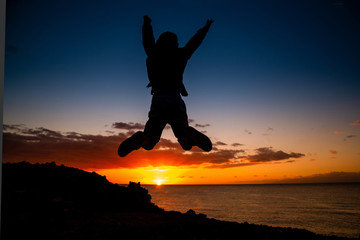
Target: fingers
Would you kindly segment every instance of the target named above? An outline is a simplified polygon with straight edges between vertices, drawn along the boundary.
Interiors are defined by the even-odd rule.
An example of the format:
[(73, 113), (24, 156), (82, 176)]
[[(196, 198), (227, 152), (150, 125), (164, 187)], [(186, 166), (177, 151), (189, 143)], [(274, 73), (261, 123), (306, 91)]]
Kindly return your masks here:
[(209, 28), (214, 21), (213, 19), (208, 19), (206, 23), (206, 26)]
[(144, 23), (151, 23), (152, 20), (151, 19), (149, 16), (145, 15), (144, 18)]

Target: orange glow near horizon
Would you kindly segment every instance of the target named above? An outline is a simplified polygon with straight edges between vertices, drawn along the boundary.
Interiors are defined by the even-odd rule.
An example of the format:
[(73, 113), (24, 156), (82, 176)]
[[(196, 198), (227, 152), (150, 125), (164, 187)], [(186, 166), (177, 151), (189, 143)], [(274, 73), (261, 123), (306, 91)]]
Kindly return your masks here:
[(163, 166), (165, 167), (144, 167), (129, 169), (111, 169), (96, 171), (101, 175), (105, 175), (109, 181), (114, 182), (112, 183), (126, 184), (130, 181), (135, 182), (140, 182), (143, 184), (152, 184), (160, 186), (166, 184), (184, 184), (181, 180), (183, 175), (189, 170), (185, 168), (179, 167)]
[[(294, 163), (285, 163), (281, 164), (271, 163), (248, 166), (228, 168), (207, 168), (207, 165), (175, 166), (146, 167), (111, 169), (97, 170), (96, 172), (101, 175), (106, 176), (109, 181), (113, 183), (126, 184), (130, 181), (135, 182), (139, 182), (142, 184), (159, 185), (167, 185), (220, 184), (251, 184), (274, 183), (289, 179), (301, 182), (301, 180), (307, 177), (322, 175), (327, 178), (329, 182), (337, 182), (339, 179), (332, 178), (331, 172), (352, 172), (351, 168), (345, 168), (335, 171), (330, 166), (328, 158), (323, 160), (318, 159), (315, 161), (310, 157)], [(313, 167), (309, 169), (309, 164)], [(357, 174), (360, 176), (360, 172)]]
[[(267, 176), (262, 172), (267, 171), (267, 168), (258, 166), (258, 168), (252, 167), (243, 167), (223, 169), (217, 169), (201, 167), (202, 166), (194, 167), (177, 167), (166, 166), (162, 167), (151, 167), (127, 169), (115, 169), (96, 171), (101, 175), (105, 175), (109, 181), (115, 183), (126, 184), (130, 181), (137, 182), (141, 182), (142, 184), (161, 185), (192, 184), (230, 184), (249, 183), (263, 181), (270, 177)], [(258, 175), (251, 174), (254, 170), (258, 172)], [(278, 173), (272, 178), (279, 178)]]

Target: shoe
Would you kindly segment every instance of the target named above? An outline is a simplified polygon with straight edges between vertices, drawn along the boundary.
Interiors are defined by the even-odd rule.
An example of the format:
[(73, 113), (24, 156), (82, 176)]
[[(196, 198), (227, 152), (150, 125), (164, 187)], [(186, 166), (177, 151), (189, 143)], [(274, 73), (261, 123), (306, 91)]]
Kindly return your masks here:
[(186, 136), (187, 137), (178, 138), (178, 141), (182, 148), (187, 151), (191, 150), (192, 146), (194, 146), (194, 145), (190, 139), (190, 137)]
[(211, 151), (212, 149), (212, 143), (210, 139), (205, 135), (198, 131), (192, 127), (188, 127), (186, 131), (187, 136), (189, 137), (192, 142), (194, 146), (197, 146), (203, 150), (207, 152)]
[(144, 132), (140, 131), (138, 131), (130, 137), (122, 142), (119, 147), (118, 150), (118, 154), (120, 157), (124, 157), (130, 153), (131, 151), (139, 149), (142, 145), (144, 141)]

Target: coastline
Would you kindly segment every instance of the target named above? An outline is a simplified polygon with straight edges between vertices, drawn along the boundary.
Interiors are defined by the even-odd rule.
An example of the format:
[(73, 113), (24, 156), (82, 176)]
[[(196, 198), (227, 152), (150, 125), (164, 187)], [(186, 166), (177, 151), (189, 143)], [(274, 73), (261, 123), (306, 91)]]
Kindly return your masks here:
[(73, 168), (58, 166), (54, 163), (38, 164), (23, 163), (3, 164), (3, 201), (2, 232), (1, 239), (17, 239), (33, 237), (39, 239), (190, 239), (326, 239), (351, 239), (340, 237), (319, 235), (303, 229), (272, 227), (261, 225), (216, 220), (190, 210), (185, 213), (163, 210), (151, 202), (151, 197), (146, 189), (135, 183), (131, 183), (126, 187), (122, 187), (107, 181), (105, 177)]

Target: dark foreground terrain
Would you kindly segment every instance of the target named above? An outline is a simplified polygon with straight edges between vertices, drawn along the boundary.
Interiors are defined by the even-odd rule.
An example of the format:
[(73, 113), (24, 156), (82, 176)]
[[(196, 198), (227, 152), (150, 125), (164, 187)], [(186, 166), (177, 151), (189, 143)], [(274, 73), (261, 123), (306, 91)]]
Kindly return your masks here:
[(335, 237), (317, 235), (309, 231), (289, 228), (278, 228), (244, 223), (228, 222), (211, 219), (202, 214), (197, 214), (191, 210), (184, 214), (177, 212), (167, 212), (153, 204), (147, 190), (135, 183), (130, 183), (128, 187), (122, 187), (107, 181), (105, 177), (73, 168), (58, 166), (53, 163), (41, 164), (21, 163), (3, 164), (2, 209), (1, 240), (18, 239), (77, 239), (186, 239), (261, 239), (265, 240), (280, 239), (335, 239), (348, 239)]

